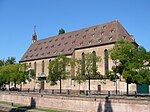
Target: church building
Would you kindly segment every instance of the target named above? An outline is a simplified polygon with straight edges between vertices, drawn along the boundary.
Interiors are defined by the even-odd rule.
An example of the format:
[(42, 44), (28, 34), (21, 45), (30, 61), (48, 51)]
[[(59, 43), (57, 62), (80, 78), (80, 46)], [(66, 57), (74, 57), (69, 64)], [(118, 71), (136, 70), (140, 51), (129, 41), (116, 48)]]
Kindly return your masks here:
[[(111, 70), (112, 66), (114, 65), (113, 61), (109, 58), (104, 58), (108, 55), (109, 51), (114, 45), (119, 38), (120, 38), (124, 39), (133, 43), (136, 43), (134, 39), (117, 20), (114, 21), (105, 23), (74, 31), (46, 38), (39, 40), (37, 39), (37, 35), (35, 31), (34, 32), (32, 36), (32, 43), (21, 59), (19, 63), (27, 63), (35, 72), (35, 78), (23, 86), (23, 88), (27, 89), (28, 88), (34, 89), (32, 88), (39, 89), (47, 90), (50, 89), (59, 89), (59, 82), (57, 85), (53, 86), (46, 82), (46, 80), (40, 81), (37, 79), (44, 76), (45, 80), (48, 75), (48, 69), (49, 61), (53, 60), (57, 56), (62, 54), (70, 58), (81, 58), (83, 54), (88, 53), (93, 53), (93, 51), (96, 55), (101, 57), (101, 62), (97, 63), (98, 69), (98, 70), (101, 74), (105, 75), (107, 71)], [(117, 84), (116, 86), (115, 83), (109, 80), (103, 80), (94, 79), (96, 80), (91, 80), (91, 90), (104, 91), (115, 91), (117, 85), (118, 92), (126, 91), (126, 84), (124, 80), (117, 80)], [(62, 82), (62, 89), (66, 90), (70, 89), (74, 90), (78, 90), (79, 86), (78, 83), (71, 79), (67, 79)], [(85, 82), (80, 85), (80, 89), (83, 90), (88, 90), (88, 82)], [(130, 84), (130, 90), (131, 88), (134, 92), (135, 90), (135, 86), (134, 84)], [(70, 72), (74, 75), (76, 74), (74, 69), (74, 72)], [(67, 69), (71, 71), (71, 67)]]

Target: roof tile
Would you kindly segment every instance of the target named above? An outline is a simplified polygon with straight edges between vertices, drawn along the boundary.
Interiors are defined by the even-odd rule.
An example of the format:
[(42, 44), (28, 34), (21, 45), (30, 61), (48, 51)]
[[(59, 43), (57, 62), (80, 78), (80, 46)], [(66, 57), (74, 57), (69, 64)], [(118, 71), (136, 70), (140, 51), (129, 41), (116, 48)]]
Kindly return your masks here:
[[(123, 38), (129, 41), (134, 42), (135, 42), (133, 38), (130, 35), (122, 26), (118, 21), (113, 21), (111, 22), (110, 22), (85, 28), (75, 31), (66, 33), (59, 35), (39, 40), (33, 43), (29, 48), (21, 59), (20, 62), (37, 59), (41, 58), (45, 58), (56, 56), (63, 53), (64, 55), (68, 54), (72, 54), (75, 49), (80, 48), (96, 45), (106, 44), (112, 42), (117, 42), (115, 41), (119, 38)], [(38, 55), (41, 54), (43, 54), (42, 55)]]

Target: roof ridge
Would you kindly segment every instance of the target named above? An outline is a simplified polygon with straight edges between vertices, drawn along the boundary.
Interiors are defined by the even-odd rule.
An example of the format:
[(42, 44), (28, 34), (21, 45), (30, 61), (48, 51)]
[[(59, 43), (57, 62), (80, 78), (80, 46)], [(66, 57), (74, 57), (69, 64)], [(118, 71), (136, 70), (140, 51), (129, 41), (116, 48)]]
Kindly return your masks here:
[(75, 49), (81, 48), (85, 48), (96, 46), (100, 46), (105, 44), (109, 44), (117, 41), (117, 37), (124, 38), (122, 37), (127, 36), (123, 39), (127, 38), (126, 39), (132, 42), (132, 41), (134, 41), (129, 38), (129, 34), (127, 34), (127, 31), (121, 25), (118, 20), (113, 20), (115, 21), (108, 22), (101, 24), (94, 25), (86, 28), (82, 28), (78, 30), (73, 31), (58, 35), (42, 39), (41, 39), (30, 45), (30, 46), (26, 52), (21, 59), (20, 62), (37, 59), (41, 59), (41, 58), (58, 56), (58, 55), (62, 54), (66, 55), (67, 54), (71, 54), (73, 53)]
[(64, 34), (50, 36), (36, 41), (36, 42), (44, 40), (51, 38), (57, 37), (60, 36), (66, 35), (70, 33), (77, 32), (82, 30), (89, 29), (93, 27), (95, 27), (101, 25), (108, 24), (119, 20), (112, 20), (114, 21), (107, 22), (100, 24), (98, 24), (91, 26), (79, 29), (80, 30), (75, 30), (68, 32), (62, 33)]

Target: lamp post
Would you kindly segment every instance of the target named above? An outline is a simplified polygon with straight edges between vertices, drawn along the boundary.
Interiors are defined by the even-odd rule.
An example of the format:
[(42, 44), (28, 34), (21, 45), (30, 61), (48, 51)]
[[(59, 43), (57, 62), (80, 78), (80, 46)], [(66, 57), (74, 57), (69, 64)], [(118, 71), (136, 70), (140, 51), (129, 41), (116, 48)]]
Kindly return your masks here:
[(118, 61), (117, 60), (113, 60), (113, 62), (115, 66), (114, 72), (115, 82), (115, 88), (116, 90), (115, 91), (117, 96), (117, 74), (116, 76), (117, 65)]

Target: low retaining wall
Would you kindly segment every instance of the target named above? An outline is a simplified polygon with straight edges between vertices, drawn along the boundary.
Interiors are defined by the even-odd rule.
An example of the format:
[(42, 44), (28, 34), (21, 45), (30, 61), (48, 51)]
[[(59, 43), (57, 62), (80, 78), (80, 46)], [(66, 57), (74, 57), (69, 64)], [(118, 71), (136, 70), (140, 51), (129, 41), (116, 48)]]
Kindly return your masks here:
[(94, 97), (90, 97), (82, 96), (84, 97), (66, 96), (56, 96), (46, 95), (36, 94), (28, 93), (30, 94), (20, 93), (11, 93), (3, 92), (1, 93), (0, 94), (0, 101), (11, 102), (25, 105), (29, 106), (30, 105), (38, 107), (42, 107), (46, 108), (63, 110), (67, 110), (79, 112), (150, 112), (150, 98), (142, 98), (136, 97), (138, 98), (126, 97), (125, 98), (119, 97), (99, 97), (101, 96)]

